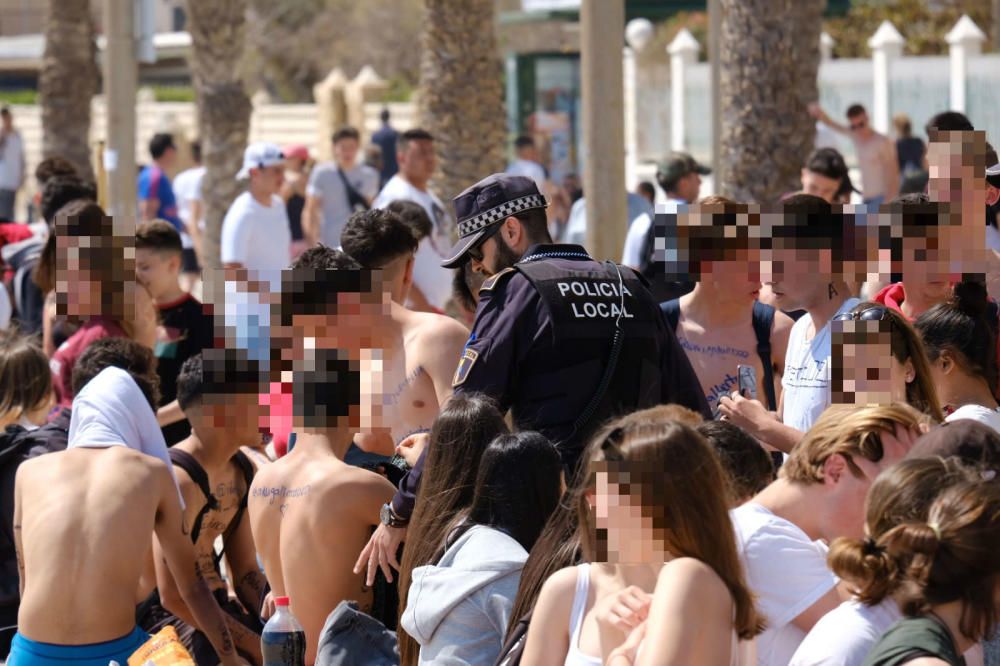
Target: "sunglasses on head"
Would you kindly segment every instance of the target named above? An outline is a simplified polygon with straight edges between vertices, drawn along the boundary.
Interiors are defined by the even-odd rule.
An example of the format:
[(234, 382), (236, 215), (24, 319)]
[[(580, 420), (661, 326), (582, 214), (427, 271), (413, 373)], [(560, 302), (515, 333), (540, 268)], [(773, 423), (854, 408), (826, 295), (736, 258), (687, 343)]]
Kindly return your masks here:
[(838, 314), (834, 317), (834, 321), (883, 321), (890, 318), (889, 312), (889, 308), (880, 306), (865, 309), (859, 312), (847, 312)]

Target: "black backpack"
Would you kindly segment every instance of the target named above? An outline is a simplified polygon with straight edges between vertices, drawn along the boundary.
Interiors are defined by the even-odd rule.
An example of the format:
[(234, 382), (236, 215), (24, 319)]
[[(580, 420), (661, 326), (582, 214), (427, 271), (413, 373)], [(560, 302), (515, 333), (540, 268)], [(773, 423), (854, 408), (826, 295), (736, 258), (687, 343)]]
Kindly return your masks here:
[[(196, 543), (200, 534), (203, 519), (208, 512), (219, 507), (218, 500), (211, 491), (207, 474), (204, 469), (191, 454), (176, 448), (171, 448), (168, 452), (172, 463), (184, 470), (200, 489), (206, 498), (206, 503), (196, 516), (191, 532), (192, 543)], [(240, 450), (232, 459), (240, 469), (244, 477), (247, 489), (245, 494), (241, 500), (239, 508), (228, 529), (233, 529), (238, 526), (246, 510), (251, 486), (255, 475), (255, 469), (247, 456)], [(222, 557), (221, 552), (216, 557), (216, 565)]]
[[(755, 301), (753, 306), (752, 321), (757, 343), (757, 352), (761, 360), (764, 371), (763, 385), (769, 410), (777, 410), (777, 399), (774, 389), (773, 364), (771, 358), (771, 351), (770, 336), (776, 310), (771, 306)], [(679, 300), (675, 299), (661, 304), (661, 310), (666, 318), (669, 325), (675, 332), (679, 321), (680, 311)]]

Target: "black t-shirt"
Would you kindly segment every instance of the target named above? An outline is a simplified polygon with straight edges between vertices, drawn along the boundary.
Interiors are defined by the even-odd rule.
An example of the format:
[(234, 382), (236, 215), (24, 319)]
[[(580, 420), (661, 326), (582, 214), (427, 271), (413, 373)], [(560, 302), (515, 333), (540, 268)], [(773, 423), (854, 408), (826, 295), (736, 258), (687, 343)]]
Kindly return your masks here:
[[(160, 379), (161, 405), (166, 405), (176, 399), (177, 391), (177, 378), (182, 366), (187, 359), (213, 346), (213, 329), (211, 316), (205, 313), (200, 302), (188, 293), (182, 298), (174, 302), (158, 306), (161, 324), (155, 349), (155, 354), (158, 360), (157, 371)], [(186, 419), (164, 427), (163, 433), (167, 443), (170, 447), (190, 435), (190, 425)]]

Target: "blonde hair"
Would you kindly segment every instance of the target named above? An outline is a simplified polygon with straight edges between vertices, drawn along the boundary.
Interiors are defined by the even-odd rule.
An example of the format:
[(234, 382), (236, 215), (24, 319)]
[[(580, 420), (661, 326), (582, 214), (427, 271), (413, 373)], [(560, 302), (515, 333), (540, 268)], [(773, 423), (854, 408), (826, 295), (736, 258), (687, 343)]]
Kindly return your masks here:
[(838, 454), (844, 457), (852, 474), (859, 478), (865, 477), (863, 472), (853, 461), (855, 455), (877, 463), (884, 457), (882, 434), (894, 434), (897, 425), (910, 430), (917, 430), (925, 418), (918, 410), (904, 403), (894, 403), (889, 405), (857, 407), (849, 405), (833, 405), (824, 412), (793, 450), (781, 470), (781, 478), (803, 484), (823, 483), (824, 477), (824, 465), (831, 456)]

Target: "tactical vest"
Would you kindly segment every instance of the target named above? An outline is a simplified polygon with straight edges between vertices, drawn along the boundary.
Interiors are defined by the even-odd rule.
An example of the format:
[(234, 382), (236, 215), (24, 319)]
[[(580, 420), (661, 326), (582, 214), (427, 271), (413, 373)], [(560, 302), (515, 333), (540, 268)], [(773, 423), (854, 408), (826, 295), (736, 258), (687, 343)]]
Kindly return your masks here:
[[(574, 469), (580, 454), (595, 431), (607, 421), (635, 410), (658, 404), (662, 395), (660, 363), (664, 324), (657, 305), (636, 273), (627, 267), (619, 267), (620, 275), (612, 263), (553, 261), (524, 261), (514, 266), (533, 284), (551, 320), (551, 339), (538, 341), (529, 357), (529, 367), (520, 368), (522, 379), (511, 409), (518, 423), (545, 433), (558, 444), (567, 468)], [(609, 360), (617, 323), (621, 326), (623, 338), (616, 364), (603, 396), (586, 423), (577, 423), (578, 418), (597, 392)]]

